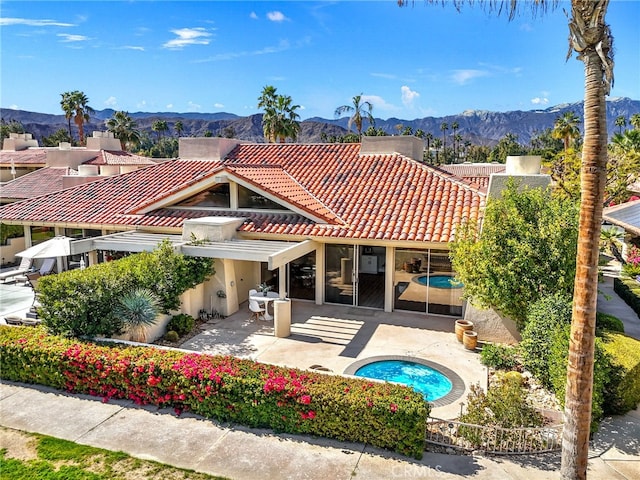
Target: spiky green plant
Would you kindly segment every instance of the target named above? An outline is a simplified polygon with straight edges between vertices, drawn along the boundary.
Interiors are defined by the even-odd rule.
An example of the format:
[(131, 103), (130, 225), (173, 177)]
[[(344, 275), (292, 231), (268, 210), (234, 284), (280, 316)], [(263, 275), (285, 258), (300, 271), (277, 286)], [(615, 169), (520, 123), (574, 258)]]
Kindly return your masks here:
[(116, 306), (115, 311), (116, 316), (121, 319), (125, 327), (130, 332), (130, 340), (138, 342), (146, 342), (146, 334), (147, 328), (155, 324), (160, 308), (159, 299), (150, 290), (143, 288), (139, 288), (124, 295)]

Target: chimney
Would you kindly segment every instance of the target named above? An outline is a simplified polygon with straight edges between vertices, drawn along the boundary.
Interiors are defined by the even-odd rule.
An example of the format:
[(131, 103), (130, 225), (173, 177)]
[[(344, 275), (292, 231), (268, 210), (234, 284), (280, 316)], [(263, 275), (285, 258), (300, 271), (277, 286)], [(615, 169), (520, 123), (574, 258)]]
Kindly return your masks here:
[(499, 198), (502, 192), (505, 188), (509, 179), (515, 179), (520, 188), (540, 188), (545, 189), (551, 184), (551, 178), (549, 175), (541, 174), (541, 156), (508, 156), (506, 160), (506, 166), (505, 173), (494, 173), (490, 175), (489, 183), (487, 193), (487, 198)]
[(360, 155), (391, 154), (399, 154), (410, 158), (417, 161), (422, 161), (423, 157), (424, 145), (422, 140), (414, 136), (362, 136), (361, 143)]

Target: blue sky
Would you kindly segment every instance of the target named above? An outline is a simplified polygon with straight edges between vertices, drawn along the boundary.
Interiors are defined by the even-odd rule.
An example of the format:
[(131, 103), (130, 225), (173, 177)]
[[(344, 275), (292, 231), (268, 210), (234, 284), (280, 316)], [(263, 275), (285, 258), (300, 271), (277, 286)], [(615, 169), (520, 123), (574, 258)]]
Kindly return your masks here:
[[(408, 119), (456, 114), (468, 110), (530, 110), (583, 99), (584, 65), (573, 57), (566, 62), (568, 23), (562, 9), (534, 17), (527, 9), (513, 21), (484, 13), (478, 6), (466, 7), (458, 14), (452, 6), (429, 6), (418, 0), (413, 7), (399, 8), (395, 0), (326, 2), (208, 1), (19, 1), (0, 1), (1, 17), (0, 106), (49, 113), (61, 113), (59, 102), (62, 91), (80, 90), (86, 93), (94, 110), (109, 108), (128, 111), (229, 112), (243, 116), (258, 113), (257, 98), (265, 85), (275, 85), (279, 93), (292, 96), (302, 119), (318, 116), (332, 119), (337, 106), (351, 103), (352, 96), (360, 94), (373, 104), (375, 117)], [(640, 99), (640, 0), (611, 0), (607, 17), (615, 39), (615, 84), (610, 96)]]

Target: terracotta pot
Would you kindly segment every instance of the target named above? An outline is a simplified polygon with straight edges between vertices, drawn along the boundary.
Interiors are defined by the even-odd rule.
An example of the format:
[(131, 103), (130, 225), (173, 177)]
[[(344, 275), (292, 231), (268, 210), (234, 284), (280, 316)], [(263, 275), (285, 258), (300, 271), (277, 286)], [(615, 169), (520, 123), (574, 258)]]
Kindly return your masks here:
[(455, 321), (455, 330), (456, 336), (458, 341), (462, 343), (463, 341), (463, 332), (466, 331), (472, 330), (474, 326), (472, 322), (463, 319), (459, 319)]
[(477, 332), (475, 332), (471, 330), (465, 330), (463, 336), (463, 344), (466, 349), (471, 350), (475, 350), (477, 346)]

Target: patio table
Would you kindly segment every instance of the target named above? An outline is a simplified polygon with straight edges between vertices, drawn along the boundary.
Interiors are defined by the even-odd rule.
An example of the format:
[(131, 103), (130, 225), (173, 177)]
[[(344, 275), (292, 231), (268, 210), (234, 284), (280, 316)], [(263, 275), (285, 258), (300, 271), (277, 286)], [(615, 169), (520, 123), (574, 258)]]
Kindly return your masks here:
[(275, 300), (279, 298), (279, 293), (270, 291), (265, 294), (259, 293), (252, 295), (249, 298), (262, 304), (264, 304), (265, 311), (264, 318), (269, 321), (275, 318), (269, 312), (269, 304)]

